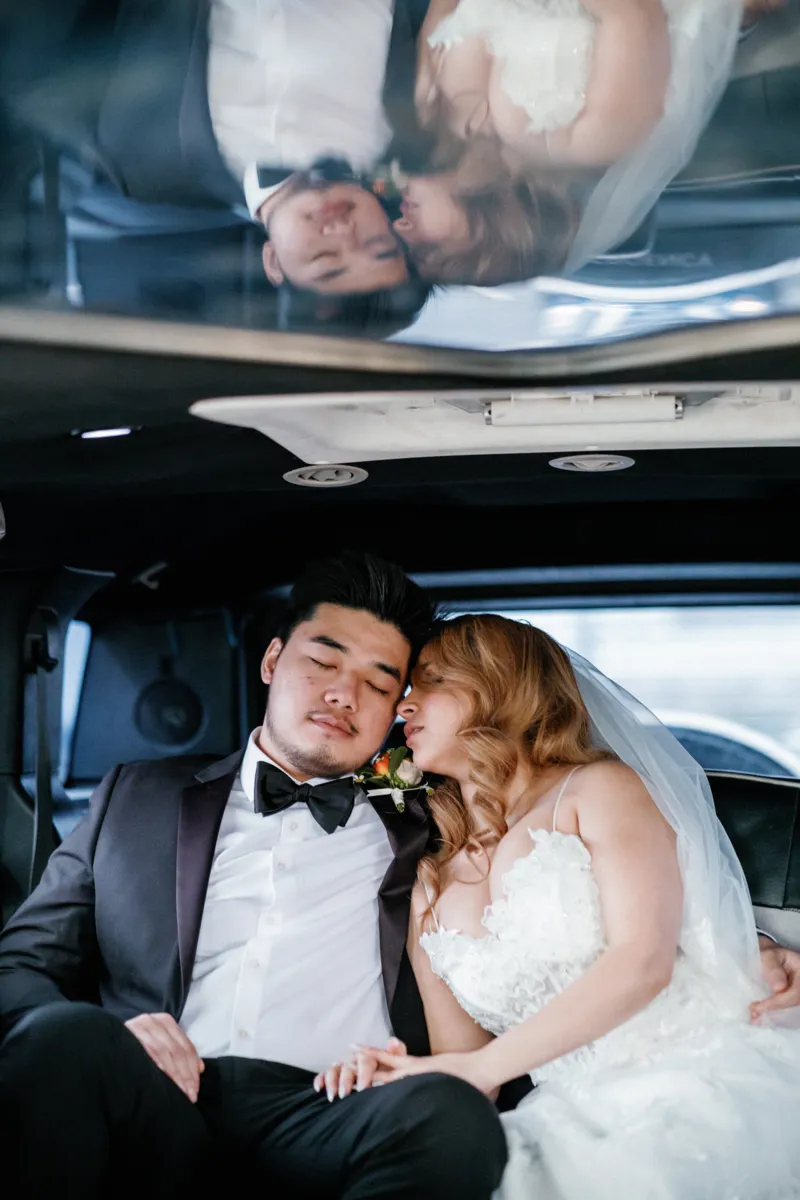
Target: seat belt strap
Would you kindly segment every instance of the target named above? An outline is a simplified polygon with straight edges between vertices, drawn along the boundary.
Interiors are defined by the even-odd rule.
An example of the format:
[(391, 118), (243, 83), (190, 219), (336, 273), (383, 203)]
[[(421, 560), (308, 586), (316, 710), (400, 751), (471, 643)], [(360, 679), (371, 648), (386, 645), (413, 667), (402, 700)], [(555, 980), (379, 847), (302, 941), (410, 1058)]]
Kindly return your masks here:
[(53, 797), (48, 695), (49, 679), (58, 662), (50, 653), (52, 634), (56, 625), (55, 614), (41, 608), (35, 615), (26, 640), (26, 671), (35, 675), (36, 697), (36, 746), (34, 812), (34, 831), (29, 882), (29, 895), (38, 884), (56, 844), (53, 820)]

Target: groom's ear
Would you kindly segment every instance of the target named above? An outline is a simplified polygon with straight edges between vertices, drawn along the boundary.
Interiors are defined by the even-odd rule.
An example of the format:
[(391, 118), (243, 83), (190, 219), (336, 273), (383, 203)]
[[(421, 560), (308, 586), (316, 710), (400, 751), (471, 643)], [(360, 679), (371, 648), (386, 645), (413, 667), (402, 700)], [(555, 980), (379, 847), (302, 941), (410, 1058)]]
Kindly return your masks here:
[(274, 674), (275, 666), (283, 649), (283, 641), (279, 638), (274, 638), (270, 643), (263, 658), (261, 668), (261, 674), (262, 682), (267, 685), (271, 684)]
[(270, 283), (277, 287), (281, 286), (285, 280), (285, 276), (280, 264), (277, 254), (269, 241), (265, 241), (262, 250), (262, 262), (266, 276)]

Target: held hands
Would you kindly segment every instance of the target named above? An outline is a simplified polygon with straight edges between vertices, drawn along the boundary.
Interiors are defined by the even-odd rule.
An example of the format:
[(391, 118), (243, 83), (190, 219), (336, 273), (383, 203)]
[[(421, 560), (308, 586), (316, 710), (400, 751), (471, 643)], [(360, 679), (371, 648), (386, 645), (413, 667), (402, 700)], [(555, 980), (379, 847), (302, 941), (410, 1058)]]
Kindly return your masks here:
[(204, 1062), (199, 1056), (194, 1046), (171, 1015), (164, 1013), (152, 1014), (142, 1014), (124, 1023), (126, 1027), (137, 1039), (153, 1061), (184, 1093), (192, 1103), (196, 1102), (199, 1092), (200, 1076), (204, 1070)]
[(385, 1054), (391, 1057), (407, 1057), (406, 1044), (394, 1037), (389, 1039), (385, 1051), (374, 1052), (364, 1047), (353, 1047), (354, 1055), (350, 1063), (336, 1063), (332, 1067), (316, 1076), (313, 1083), (314, 1088), (319, 1094), (324, 1086), (329, 1101), (349, 1095), (353, 1090), (363, 1091), (375, 1084), (375, 1076), (379, 1066), (377, 1054)]
[(354, 1089), (358, 1091), (396, 1081), (414, 1075), (433, 1073), (449, 1074), (464, 1080), (487, 1095), (493, 1095), (497, 1087), (497, 1081), (489, 1079), (481, 1051), (449, 1053), (420, 1057), (408, 1055), (404, 1044), (395, 1038), (391, 1038), (385, 1051), (372, 1047), (357, 1047), (353, 1061), (348, 1064), (336, 1064), (325, 1073), (321, 1073), (314, 1079), (314, 1089), (319, 1092), (325, 1087), (329, 1101), (349, 1095)]
[(800, 1005), (800, 953), (781, 947), (764, 936), (760, 937), (762, 974), (772, 993), (769, 998), (751, 1004), (751, 1020), (756, 1023), (762, 1015), (771, 1011), (784, 1010)]

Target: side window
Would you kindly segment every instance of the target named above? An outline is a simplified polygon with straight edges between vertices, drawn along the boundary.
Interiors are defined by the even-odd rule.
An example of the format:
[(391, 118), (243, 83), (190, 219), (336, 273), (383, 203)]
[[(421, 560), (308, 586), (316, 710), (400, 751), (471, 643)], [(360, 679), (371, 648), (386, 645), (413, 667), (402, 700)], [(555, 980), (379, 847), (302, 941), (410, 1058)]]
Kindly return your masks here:
[(583, 655), (645, 703), (673, 732), (700, 764), (708, 770), (800, 778), (800, 609), (792, 605), (686, 605), (668, 606), (557, 608), (504, 611), (504, 615), (536, 624), (566, 646)]
[(90, 649), (92, 633), (89, 623), (75, 620), (69, 623), (64, 640), (62, 667), (61, 734), (58, 761), (58, 777), (62, 785), (69, 778), (73, 741)]

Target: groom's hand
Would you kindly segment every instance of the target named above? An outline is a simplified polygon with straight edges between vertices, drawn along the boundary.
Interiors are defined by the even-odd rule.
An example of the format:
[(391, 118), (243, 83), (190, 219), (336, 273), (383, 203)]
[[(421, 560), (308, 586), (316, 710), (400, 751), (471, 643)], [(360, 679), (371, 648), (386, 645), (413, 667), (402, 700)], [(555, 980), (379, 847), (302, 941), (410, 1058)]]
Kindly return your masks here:
[(791, 1008), (800, 1005), (800, 953), (780, 946), (765, 937), (760, 937), (762, 972), (772, 994), (768, 998), (751, 1005), (751, 1020), (756, 1021), (766, 1012)]
[(152, 1014), (142, 1014), (124, 1023), (137, 1039), (157, 1066), (185, 1093), (192, 1103), (196, 1102), (199, 1091), (200, 1076), (204, 1069), (204, 1064), (195, 1047), (171, 1015), (164, 1013)]

